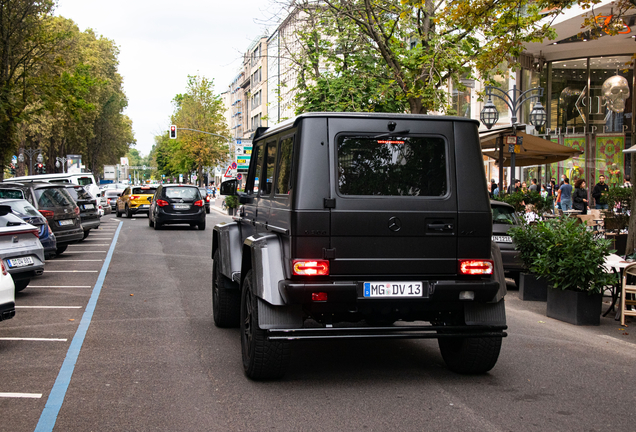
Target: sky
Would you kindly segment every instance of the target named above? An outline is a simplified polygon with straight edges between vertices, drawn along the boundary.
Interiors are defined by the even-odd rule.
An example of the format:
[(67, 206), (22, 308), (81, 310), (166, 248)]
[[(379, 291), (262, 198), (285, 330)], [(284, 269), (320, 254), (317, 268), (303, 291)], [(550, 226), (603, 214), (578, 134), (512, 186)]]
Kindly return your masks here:
[(264, 34), (268, 28), (274, 28), (275, 17), (280, 8), (270, 0), (182, 0), (178, 1), (154, 0), (59, 0), (55, 14), (74, 20), (82, 32), (91, 27), (97, 34), (114, 41), (119, 47), (119, 73), (123, 76), (124, 88), (129, 103), (125, 112), (132, 120), (137, 143), (135, 147), (142, 155), (148, 155), (154, 143), (154, 136), (168, 130), (173, 109), (171, 102), (175, 95), (185, 91), (188, 75), (200, 74), (214, 80), (215, 92), (220, 93), (225, 90), (237, 74), (242, 63), (242, 55), (246, 52), (252, 41)]

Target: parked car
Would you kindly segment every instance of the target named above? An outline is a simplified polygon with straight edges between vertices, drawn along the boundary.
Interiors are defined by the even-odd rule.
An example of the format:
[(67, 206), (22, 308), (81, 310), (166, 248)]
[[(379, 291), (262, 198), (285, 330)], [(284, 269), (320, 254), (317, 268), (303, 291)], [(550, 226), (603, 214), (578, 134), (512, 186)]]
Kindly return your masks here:
[(491, 200), (492, 220), (493, 226), (492, 241), (498, 244), (501, 251), (504, 271), (506, 275), (514, 280), (518, 288), (520, 273), (523, 269), (523, 265), (519, 257), (519, 252), (515, 250), (514, 243), (510, 235), (508, 235), (508, 230), (514, 226), (519, 225), (521, 221), (514, 211), (514, 207), (504, 202)]
[(73, 184), (85, 187), (88, 192), (96, 199), (100, 194), (99, 188), (92, 173), (51, 173), (49, 174), (40, 174), (16, 177), (11, 178), (10, 181), (15, 182), (28, 182), (32, 181), (39, 182), (46, 182), (60, 184)]
[(46, 218), (34, 207), (26, 200), (22, 199), (0, 199), (0, 205), (7, 205), (11, 206), (13, 213), (20, 217), (26, 222), (38, 228), (40, 242), (44, 249), (44, 254), (47, 259), (55, 255), (57, 247), (56, 238), (50, 227)]
[(149, 226), (158, 229), (167, 224), (188, 224), (193, 227), (197, 226), (200, 230), (204, 230), (206, 226), (206, 215), (204, 202), (198, 188), (192, 185), (169, 184), (159, 186), (156, 191), (151, 204), (149, 215)]
[(72, 185), (65, 185), (66, 189), (73, 198), (79, 208), (81, 223), (85, 239), (88, 236), (91, 229), (97, 229), (100, 225), (100, 216), (99, 216), (97, 200), (87, 191), (82, 186)]
[(39, 233), (38, 229), (34, 226), (25, 222), (19, 217), (12, 212), (11, 206), (7, 205), (0, 205), (0, 257), (14, 281), (15, 287), (15, 291), (21, 291), (27, 287), (31, 279), (42, 274), (44, 269), (44, 252), (43, 247), (38, 238)]
[(210, 209), (211, 195), (206, 187), (199, 187), (199, 189), (200, 193), (204, 200), (206, 213), (208, 214), (210, 213)]
[[(222, 182), (220, 194), (237, 197), (241, 207), (233, 222), (216, 224), (213, 233), (212, 299), (214, 323), (220, 327), (240, 327), (243, 372), (251, 379), (270, 379), (282, 376), (290, 359), (291, 340), (371, 338), (437, 338), (443, 360), (450, 370), (465, 374), (485, 373), (496, 365), (506, 327), (504, 295), (506, 290), (500, 254), (491, 242), (492, 222), (478, 131), (479, 121), (456, 117), (377, 113), (307, 113), (269, 128), (258, 128), (254, 135), (245, 192), (238, 192), (238, 179)], [(431, 325), (391, 325), (399, 321), (424, 321)], [(343, 326), (365, 320), (369, 325)]]
[(0, 321), (10, 319), (15, 316), (15, 286), (12, 277), (8, 272), (5, 266), (4, 261), (0, 261)]
[(118, 197), (123, 193), (123, 189), (107, 189), (104, 193), (107, 203), (111, 210), (111, 212), (116, 211), (116, 206)]
[(144, 186), (131, 186), (126, 188), (116, 202), (116, 216), (119, 217), (124, 213), (130, 218), (137, 213), (143, 213), (148, 214), (152, 197), (156, 191), (156, 187)]
[(80, 211), (74, 200), (64, 186), (59, 184), (35, 182), (15, 183), (10, 183), (4, 182), (0, 184), (0, 196), (2, 196), (2, 191), (9, 191), (22, 190), (24, 199), (26, 199), (47, 219), (52, 230), (56, 237), (56, 253), (61, 254), (67, 249), (68, 245), (82, 240), (84, 236), (83, 230), (81, 226)]

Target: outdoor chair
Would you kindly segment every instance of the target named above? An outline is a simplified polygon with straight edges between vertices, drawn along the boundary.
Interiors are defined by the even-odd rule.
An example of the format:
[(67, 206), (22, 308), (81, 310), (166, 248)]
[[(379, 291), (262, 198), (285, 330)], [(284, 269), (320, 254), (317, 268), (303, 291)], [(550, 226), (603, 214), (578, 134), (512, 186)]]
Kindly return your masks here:
[(636, 296), (636, 285), (630, 284), (627, 283), (628, 276), (636, 277), (636, 262), (626, 267), (623, 273), (622, 286), (621, 285), (620, 303), (621, 325), (625, 326), (625, 316), (636, 316), (636, 310), (631, 310), (631, 306), (636, 306), (636, 301), (633, 296)]

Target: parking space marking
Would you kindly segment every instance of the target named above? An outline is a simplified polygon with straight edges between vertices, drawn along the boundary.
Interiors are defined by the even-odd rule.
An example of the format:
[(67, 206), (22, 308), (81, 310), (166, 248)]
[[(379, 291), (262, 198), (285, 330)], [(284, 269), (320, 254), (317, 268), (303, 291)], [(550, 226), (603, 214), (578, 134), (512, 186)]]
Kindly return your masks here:
[(76, 247), (83, 246), (81, 247), (103, 246), (107, 246), (110, 244), (105, 244), (101, 243), (97, 244), (88, 243), (86, 244), (72, 244), (67, 246), (72, 247)]
[(51, 273), (55, 272), (56, 273), (95, 273), (99, 271), (95, 270), (46, 270), (47, 272)]
[(106, 253), (109, 251), (66, 251), (65, 254), (76, 254), (93, 253)]
[(48, 261), (47, 260), (46, 264), (63, 263), (68, 262), (99, 262), (103, 261), (103, 259), (85, 260), (67, 259), (62, 260)]
[(117, 239), (121, 231), (123, 224), (120, 222), (105, 260), (77, 330), (72, 340), (64, 360), (36, 427), (34, 432), (52, 432), (54, 428), (58, 415), (64, 401), (66, 393), (70, 384), (74, 369), (76, 363), (93, 316), (96, 306), (115, 248)]
[(82, 308), (82, 306), (15, 306), (16, 309), (78, 309)]
[(65, 338), (29, 338), (7, 337), (0, 337), (0, 340), (11, 341), (35, 341), (56, 342), (65, 342), (68, 340)]
[(42, 394), (32, 393), (0, 393), (0, 397), (5, 398), (36, 398), (38, 399), (42, 397)]
[(92, 288), (92, 286), (36, 286), (30, 285), (27, 287), (32, 288)]

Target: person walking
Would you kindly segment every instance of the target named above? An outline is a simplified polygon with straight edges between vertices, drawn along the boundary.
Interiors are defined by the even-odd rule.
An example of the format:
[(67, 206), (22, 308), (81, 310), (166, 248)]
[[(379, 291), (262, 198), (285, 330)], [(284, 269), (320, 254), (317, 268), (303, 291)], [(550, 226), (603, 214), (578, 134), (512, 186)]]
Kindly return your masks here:
[(542, 184), (540, 193), (541, 197), (545, 199), (550, 195), (547, 194), (549, 194), (545, 184)]
[(575, 182), (574, 191), (572, 197), (572, 208), (580, 211), (583, 215), (587, 214), (588, 203), (588, 199), (587, 191), (585, 188), (586, 184), (583, 179), (579, 179)]
[(529, 190), (532, 192), (538, 192), (539, 190), (538, 191), (537, 179), (535, 178), (534, 177), (531, 181), (531, 185), (529, 186)]
[(604, 174), (599, 176), (599, 181), (594, 187), (592, 192), (592, 196), (595, 202), (595, 209), (601, 209), (608, 210), (608, 203), (603, 203), (604, 199), (603, 195), (607, 194), (609, 190), (608, 186), (605, 182), (605, 178)]
[(559, 189), (557, 198), (557, 202), (560, 202), (561, 208), (564, 212), (572, 209), (572, 187), (569, 183), (569, 180), (566, 176), (563, 180), (563, 184)]

